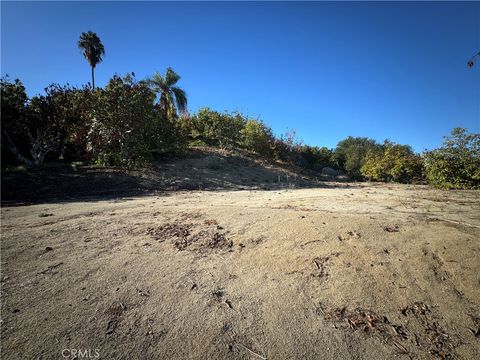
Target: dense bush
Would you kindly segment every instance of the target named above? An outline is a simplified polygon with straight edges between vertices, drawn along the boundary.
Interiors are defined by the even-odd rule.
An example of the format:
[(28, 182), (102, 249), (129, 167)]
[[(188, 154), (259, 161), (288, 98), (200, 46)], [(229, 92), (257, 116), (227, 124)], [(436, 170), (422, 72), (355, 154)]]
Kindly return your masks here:
[(357, 180), (362, 179), (361, 169), (366, 155), (369, 151), (377, 151), (381, 150), (381, 146), (373, 140), (365, 137), (351, 137), (351, 136), (339, 142), (336, 148), (332, 159), (337, 166), (343, 169), (350, 178)]
[(97, 162), (103, 164), (123, 164), (127, 165), (147, 161), (150, 155), (148, 145), (148, 130), (154, 120), (155, 94), (145, 81), (136, 82), (131, 74), (124, 77), (114, 76), (104, 89), (98, 89), (95, 93), (95, 102), (92, 113), (93, 117), (88, 137), (88, 148), (92, 153)]
[(226, 112), (222, 113), (206, 108), (202, 108), (191, 119), (192, 135), (193, 141), (199, 141), (199, 140), (208, 145), (217, 146), (224, 148), (229, 148), (240, 147), (242, 143), (242, 131), (244, 128), (247, 120), (239, 113), (230, 114)]
[(362, 176), (375, 181), (390, 181), (408, 183), (422, 178), (422, 158), (414, 153), (410, 146), (395, 144), (386, 140), (381, 148), (373, 148), (368, 150), (363, 162), (361, 169)]
[(132, 165), (143, 164), (152, 159), (152, 153), (179, 152), (186, 146), (188, 134), (182, 124), (182, 120), (177, 117), (167, 118), (160, 104), (156, 102), (157, 94), (147, 81), (136, 81), (130, 73), (124, 77), (114, 76), (105, 87), (92, 91), (89, 87), (78, 89), (68, 86), (51, 85), (45, 89), (45, 94), (28, 99), (24, 87), (20, 81), (11, 82), (5, 78), (1, 80), (2, 112), (2, 145), (14, 156), (14, 160), (2, 154), (3, 164), (14, 163), (22, 163), (31, 168), (40, 166), (49, 155), (51, 160), (62, 158), (71, 161), (93, 161), (100, 164), (121, 165)]
[(94, 159), (101, 164), (130, 165), (144, 164), (152, 160), (154, 155), (176, 152), (181, 152), (187, 145), (187, 134), (181, 124), (182, 120), (175, 116), (168, 116), (161, 103), (156, 103), (157, 94), (148, 81), (136, 81), (130, 73), (124, 77), (114, 76), (109, 82), (105, 88), (96, 90), (93, 111), (93, 118), (88, 136), (89, 144), (88, 148), (93, 154)]
[(2, 133), (1, 131), (2, 147), (10, 151), (2, 151), (2, 166), (17, 161), (25, 164), (22, 153), (27, 155), (29, 147), (27, 138), (25, 134), (24, 124), (26, 119), (27, 105), (28, 97), (25, 88), (20, 80), (16, 79), (14, 82), (10, 82), (8, 78), (2, 78), (0, 83), (1, 97), (1, 117)]
[(146, 133), (147, 137), (147, 144), (151, 154), (155, 157), (167, 154), (180, 154), (184, 153), (188, 146), (190, 130), (189, 128), (185, 126), (185, 119), (165, 118), (162, 111), (158, 112), (156, 111), (152, 122), (147, 125)]
[(298, 158), (297, 156), (298, 152), (297, 150), (302, 146), (302, 142), (296, 137), (296, 133), (294, 129), (290, 129), (284, 134), (282, 134), (274, 139), (274, 155), (277, 160), (280, 160), (285, 162), (294, 163)]
[(274, 137), (270, 128), (266, 126), (263, 122), (256, 120), (247, 120), (244, 127), (241, 131), (242, 139), (242, 147), (248, 150), (253, 151), (261, 155), (269, 158), (273, 155), (273, 151)]
[(92, 110), (95, 99), (94, 94), (89, 86), (81, 89), (72, 88), (70, 94), (70, 99), (69, 103), (74, 114), (74, 118), (68, 124), (67, 136), (63, 140), (59, 149), (55, 150), (51, 156), (56, 159), (64, 159), (70, 161), (91, 161), (91, 155), (87, 150), (88, 133), (90, 129), (93, 115)]
[(425, 153), (425, 169), (427, 180), (433, 185), (437, 187), (450, 189), (457, 188), (461, 189), (472, 188), (480, 188), (480, 134), (476, 133), (472, 134), (467, 133), (466, 129), (460, 128), (455, 128), (449, 137), (446, 137), (442, 147)]
[(297, 148), (298, 155), (304, 160), (305, 167), (315, 170), (321, 171), (322, 167), (331, 167), (335, 165), (332, 162), (333, 151), (325, 147), (317, 147), (305, 145), (302, 145)]
[(55, 153), (59, 155), (65, 147), (77, 125), (84, 120), (82, 112), (78, 105), (78, 96), (82, 91), (69, 86), (51, 85), (45, 88), (45, 95), (38, 95), (29, 100), (19, 79), (12, 83), (5, 78), (1, 80), (2, 112), (2, 145), (9, 149), (18, 161), (30, 168), (40, 166), (48, 154)]

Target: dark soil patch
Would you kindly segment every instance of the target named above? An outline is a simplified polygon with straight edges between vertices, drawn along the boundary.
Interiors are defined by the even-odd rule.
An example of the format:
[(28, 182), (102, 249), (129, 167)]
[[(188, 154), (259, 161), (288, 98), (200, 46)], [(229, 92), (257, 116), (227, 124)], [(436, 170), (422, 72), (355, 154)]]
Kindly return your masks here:
[(211, 237), (207, 243), (208, 247), (213, 248), (226, 248), (226, 247), (230, 248), (233, 246), (233, 242), (225, 237), (225, 235), (217, 232)]
[(233, 241), (227, 238), (226, 234), (217, 231), (223, 229), (216, 221), (210, 221), (212, 228), (195, 232), (194, 224), (183, 224), (178, 222), (166, 224), (157, 228), (148, 227), (147, 232), (156, 240), (162, 242), (167, 240), (172, 241), (174, 246), (180, 251), (189, 248), (193, 250), (201, 250), (206, 248), (213, 249), (228, 249), (233, 247)]
[(151, 227), (147, 229), (147, 233), (151, 235), (155, 240), (162, 242), (169, 239), (173, 238), (177, 238), (179, 240), (186, 240), (190, 234), (190, 229), (192, 228), (192, 224), (186, 224), (173, 223), (167, 224), (162, 226), (158, 228), (153, 228)]
[(208, 219), (204, 221), (204, 224), (207, 225), (218, 225), (218, 222), (216, 220), (212, 219)]
[(395, 226), (384, 226), (383, 229), (384, 231), (389, 232), (399, 232), (400, 230), (398, 225), (393, 225)]

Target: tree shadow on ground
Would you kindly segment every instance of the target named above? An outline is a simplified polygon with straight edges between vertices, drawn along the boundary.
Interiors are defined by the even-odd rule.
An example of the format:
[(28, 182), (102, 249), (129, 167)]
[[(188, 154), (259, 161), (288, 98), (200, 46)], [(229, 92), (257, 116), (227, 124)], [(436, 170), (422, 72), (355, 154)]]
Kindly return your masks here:
[(269, 163), (257, 158), (239, 153), (232, 154), (210, 149), (199, 149), (191, 152), (185, 157), (168, 158), (158, 162), (148, 168), (137, 170), (126, 170), (121, 168), (88, 166), (73, 168), (65, 165), (26, 172), (2, 172), (2, 206), (9, 206), (49, 202), (96, 201), (152, 194), (165, 195), (179, 191), (256, 190), (272, 190), (310, 188), (348, 188), (352, 185), (337, 179), (333, 182), (315, 172), (308, 172), (295, 167)]

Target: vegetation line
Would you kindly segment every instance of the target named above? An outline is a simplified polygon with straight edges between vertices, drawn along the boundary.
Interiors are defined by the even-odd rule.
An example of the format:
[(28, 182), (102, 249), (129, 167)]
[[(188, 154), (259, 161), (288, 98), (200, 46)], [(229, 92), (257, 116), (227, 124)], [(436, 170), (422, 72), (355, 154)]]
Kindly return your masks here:
[(335, 149), (307, 145), (297, 138), (294, 129), (278, 136), (263, 121), (246, 116), (238, 112), (219, 112), (206, 107), (191, 115), (188, 110), (187, 94), (178, 84), (181, 78), (170, 66), (163, 75), (156, 72), (152, 78), (137, 80), (133, 72), (124, 76), (114, 75), (104, 88), (94, 86), (94, 69), (103, 59), (105, 48), (96, 34), (90, 31), (81, 34), (78, 45), (92, 69), (92, 83), (81, 88), (52, 84), (45, 88), (45, 94), (28, 97), (24, 86), (19, 79), (12, 81), (7, 76), (1, 79), (2, 146), (8, 151), (2, 151), (2, 166), (23, 166), (27, 169), (40, 168), (47, 161), (63, 161), (78, 165), (91, 164), (127, 167), (143, 167), (166, 155), (184, 155), (191, 147), (210, 146), (222, 149), (240, 149), (260, 156), (267, 162), (278, 162), (294, 165), (302, 172), (307, 171), (319, 176), (335, 179), (340, 175), (346, 175), (349, 179), (409, 183), (427, 182), (434, 186), (449, 189), (480, 188), (480, 133), (468, 133), (466, 129), (455, 128), (440, 148), (420, 154), (415, 153), (409, 145), (396, 144), (388, 139), (381, 143), (366, 137), (349, 137), (339, 142)]

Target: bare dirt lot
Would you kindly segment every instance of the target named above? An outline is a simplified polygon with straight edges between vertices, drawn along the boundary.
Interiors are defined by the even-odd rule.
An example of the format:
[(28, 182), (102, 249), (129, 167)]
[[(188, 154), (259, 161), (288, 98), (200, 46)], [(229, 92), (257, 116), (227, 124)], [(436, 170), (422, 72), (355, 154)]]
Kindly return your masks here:
[(117, 199), (48, 203), (2, 208), (1, 276), (2, 316), (2, 359), (61, 359), (79, 349), (102, 359), (430, 359), (440, 358), (475, 359), (480, 351), (480, 191), (440, 191), (421, 186), (339, 183), (331, 183), (321, 188), (272, 190), (186, 191)]

